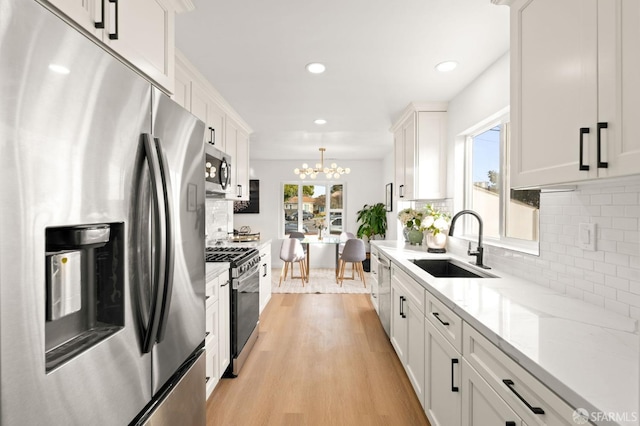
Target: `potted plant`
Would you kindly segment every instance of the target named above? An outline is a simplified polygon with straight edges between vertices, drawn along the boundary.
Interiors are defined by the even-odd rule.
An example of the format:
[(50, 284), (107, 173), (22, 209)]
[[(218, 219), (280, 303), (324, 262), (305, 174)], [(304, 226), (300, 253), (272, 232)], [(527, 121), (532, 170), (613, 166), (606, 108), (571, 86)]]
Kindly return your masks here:
[[(368, 241), (372, 239), (377, 235), (385, 239), (387, 227), (387, 223), (386, 206), (382, 203), (378, 203), (373, 205), (369, 205), (365, 204), (361, 210), (357, 212), (357, 222), (360, 223), (357, 232), (357, 237), (360, 238), (366, 237), (365, 243), (369, 248)], [(363, 263), (364, 270), (368, 272), (370, 271), (369, 249), (367, 249), (367, 258)]]

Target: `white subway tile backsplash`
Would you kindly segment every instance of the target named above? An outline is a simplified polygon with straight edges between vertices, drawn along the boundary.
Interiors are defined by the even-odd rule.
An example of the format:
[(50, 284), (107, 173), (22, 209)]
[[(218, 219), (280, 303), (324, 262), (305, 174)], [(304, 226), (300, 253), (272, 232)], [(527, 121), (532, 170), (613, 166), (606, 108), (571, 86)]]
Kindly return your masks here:
[[(633, 318), (640, 319), (640, 175), (612, 182), (602, 181), (578, 185), (574, 192), (542, 192), (541, 197), (540, 222), (540, 256), (533, 256), (494, 247), (486, 248), (486, 263), (560, 292)], [(579, 239), (578, 228), (579, 223), (595, 223), (597, 230), (596, 252), (583, 249), (576, 245)], [(452, 247), (452, 251), (466, 252), (466, 246), (460, 244)]]
[(597, 205), (608, 205), (612, 204), (612, 200), (613, 200), (612, 194), (608, 193), (604, 193), (606, 194), (600, 194), (592, 195), (590, 199), (590, 204)]

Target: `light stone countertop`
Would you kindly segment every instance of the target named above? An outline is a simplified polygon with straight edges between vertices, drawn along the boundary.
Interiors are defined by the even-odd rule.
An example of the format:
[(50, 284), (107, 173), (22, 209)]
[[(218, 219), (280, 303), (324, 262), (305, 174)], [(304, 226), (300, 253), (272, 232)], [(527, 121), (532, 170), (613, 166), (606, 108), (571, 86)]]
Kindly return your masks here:
[[(573, 407), (586, 409), (590, 412), (616, 413), (623, 416), (620, 425), (640, 425), (639, 389), (640, 339), (636, 320), (611, 312), (553, 290), (501, 272), (498, 265), (491, 265), (489, 272), (499, 278), (435, 278), (408, 260), (423, 258), (451, 258), (466, 262), (476, 258), (455, 256), (451, 254), (430, 254), (425, 247), (407, 245), (403, 242), (375, 240), (373, 244), (395, 264), (509, 356)], [(595, 424), (610, 425), (615, 423), (603, 421)]]

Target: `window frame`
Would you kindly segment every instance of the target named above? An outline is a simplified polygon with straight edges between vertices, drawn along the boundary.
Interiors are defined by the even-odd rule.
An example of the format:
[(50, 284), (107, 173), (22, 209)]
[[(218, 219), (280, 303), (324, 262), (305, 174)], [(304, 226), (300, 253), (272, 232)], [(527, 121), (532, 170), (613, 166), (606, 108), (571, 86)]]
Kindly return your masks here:
[[(507, 111), (493, 119), (486, 121), (464, 134), (464, 142), (463, 203), (464, 209), (472, 209), (473, 185), (472, 169), (473, 163), (473, 139), (496, 126), (500, 126), (499, 173), (499, 202), (498, 237), (483, 235), (483, 241), (486, 245), (504, 248), (534, 255), (539, 255), (540, 241), (530, 241), (507, 236), (506, 228), (508, 219), (506, 215), (508, 210), (507, 204), (511, 199), (510, 191), (511, 189), (509, 171), (510, 173), (509, 161), (510, 155), (509, 151), (510, 145), (510, 115)], [(462, 218), (462, 233), (461, 238), (472, 241), (477, 240), (478, 236), (468, 231), (473, 223), (468, 215)]]
[[(303, 228), (304, 222), (304, 216), (299, 213), (303, 211), (303, 186), (323, 186), (325, 189), (325, 221), (324, 219), (325, 228), (330, 234), (330, 218), (332, 214), (340, 213), (342, 218), (342, 228), (341, 232), (345, 231), (346, 203), (346, 182), (322, 180), (315, 181), (283, 181), (280, 187), (280, 194), (284, 195), (284, 189), (286, 185), (294, 185), (298, 187), (298, 198), (297, 207), (298, 215), (297, 222), (299, 232), (304, 232)], [(331, 188), (336, 185), (342, 185), (342, 209), (331, 209)], [(281, 233), (285, 238), (289, 235), (286, 232), (285, 206), (284, 199), (280, 207)]]

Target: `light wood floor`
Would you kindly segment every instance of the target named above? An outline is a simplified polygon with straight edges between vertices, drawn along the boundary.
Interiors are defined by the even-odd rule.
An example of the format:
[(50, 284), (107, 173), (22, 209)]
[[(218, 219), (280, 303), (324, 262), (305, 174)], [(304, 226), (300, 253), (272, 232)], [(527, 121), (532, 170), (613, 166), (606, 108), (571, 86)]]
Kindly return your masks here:
[(261, 317), (259, 338), (238, 378), (221, 380), (209, 399), (207, 405), (207, 426), (284, 425), (385, 425), (430, 425), (405, 373), (380, 323), (367, 295), (355, 294), (274, 294)]

